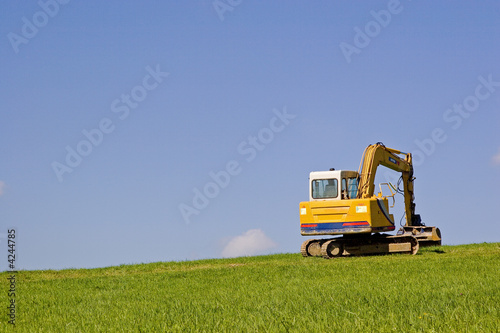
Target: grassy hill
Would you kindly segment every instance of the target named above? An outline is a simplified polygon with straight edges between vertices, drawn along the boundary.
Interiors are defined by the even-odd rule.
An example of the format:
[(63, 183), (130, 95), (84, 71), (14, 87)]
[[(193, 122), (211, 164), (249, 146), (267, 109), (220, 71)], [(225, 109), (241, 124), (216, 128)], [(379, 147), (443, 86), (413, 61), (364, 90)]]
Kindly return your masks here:
[[(157, 263), (104, 268), (52, 271), (20, 271), (16, 273), (16, 332), (183, 332), (190, 331), (223, 332), (420, 332), (498, 332), (500, 328), (500, 243), (479, 244), (421, 249), (418, 255), (397, 255), (343, 258), (328, 260), (320, 258), (304, 258), (297, 254), (287, 254), (229, 259)], [(0, 273), (3, 289), (0, 297), (3, 310), (0, 319), (0, 331), (12, 331), (12, 325), (7, 323), (8, 289), (8, 272)]]

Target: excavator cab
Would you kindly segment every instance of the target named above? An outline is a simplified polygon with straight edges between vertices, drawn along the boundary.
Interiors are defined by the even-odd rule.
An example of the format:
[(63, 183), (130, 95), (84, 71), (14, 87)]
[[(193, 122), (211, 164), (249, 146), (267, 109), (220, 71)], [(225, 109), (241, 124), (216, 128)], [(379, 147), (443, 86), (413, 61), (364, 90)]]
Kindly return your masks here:
[(337, 200), (354, 199), (357, 197), (358, 187), (358, 174), (356, 171), (334, 170), (327, 171), (311, 172), (310, 177), (311, 186), (310, 187), (310, 201), (321, 200)]

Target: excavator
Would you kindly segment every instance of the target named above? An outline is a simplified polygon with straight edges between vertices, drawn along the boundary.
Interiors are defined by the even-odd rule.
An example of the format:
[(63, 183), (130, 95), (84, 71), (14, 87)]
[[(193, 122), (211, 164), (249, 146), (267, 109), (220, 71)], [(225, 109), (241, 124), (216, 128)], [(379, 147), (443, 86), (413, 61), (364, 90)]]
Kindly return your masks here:
[[(420, 215), (415, 213), (414, 192), (414, 173), (411, 154), (388, 148), (379, 142), (367, 147), (364, 151), (358, 172), (343, 170), (316, 171), (310, 173), (309, 201), (300, 203), (300, 220), (301, 236), (340, 235), (340, 237), (310, 239), (302, 242), (301, 253), (304, 257), (319, 256), (329, 259), (334, 257), (397, 253), (417, 254), (420, 246), (441, 246), (441, 234), (439, 228), (426, 226), (422, 221)], [(389, 198), (395, 200), (394, 196), (398, 193), (404, 195), (404, 203), (406, 223), (395, 235), (382, 233), (396, 230), (394, 216), (389, 211)], [(379, 183), (380, 192), (374, 196), (376, 171), (380, 165), (401, 173), (397, 186), (390, 183)], [(382, 185), (386, 185), (392, 195), (383, 196)], [(400, 188), (402, 182), (403, 189)]]

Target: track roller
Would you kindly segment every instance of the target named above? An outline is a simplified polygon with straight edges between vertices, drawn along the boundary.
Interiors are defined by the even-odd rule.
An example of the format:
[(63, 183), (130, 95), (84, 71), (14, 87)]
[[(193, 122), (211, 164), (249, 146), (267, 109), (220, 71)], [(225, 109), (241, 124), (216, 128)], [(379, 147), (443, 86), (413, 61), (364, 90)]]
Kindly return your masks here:
[(322, 257), (328, 259), (342, 256), (344, 251), (342, 242), (341, 242), (337, 240), (329, 240), (325, 242), (324, 242), (321, 247), (321, 253)]
[(327, 239), (310, 239), (303, 242), (301, 248), (301, 253), (303, 257), (315, 256), (320, 257), (322, 256), (321, 249), (323, 243), (329, 240)]

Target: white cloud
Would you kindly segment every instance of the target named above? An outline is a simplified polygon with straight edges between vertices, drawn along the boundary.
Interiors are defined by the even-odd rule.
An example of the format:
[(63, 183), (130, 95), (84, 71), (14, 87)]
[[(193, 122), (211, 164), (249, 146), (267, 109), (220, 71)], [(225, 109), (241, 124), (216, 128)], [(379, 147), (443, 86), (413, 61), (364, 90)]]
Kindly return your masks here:
[(2, 181), (0, 181), (0, 195), (3, 195), (4, 192), (3, 189), (5, 185), (6, 184)]
[(492, 160), (495, 165), (500, 165), (500, 148), (497, 154), (493, 156)]
[(251, 229), (242, 234), (231, 239), (225, 247), (222, 252), (222, 256), (225, 257), (251, 256), (261, 254), (263, 254), (277, 246), (275, 242), (265, 235), (265, 233), (260, 229)]

